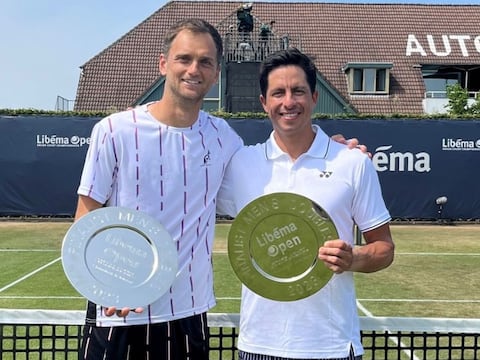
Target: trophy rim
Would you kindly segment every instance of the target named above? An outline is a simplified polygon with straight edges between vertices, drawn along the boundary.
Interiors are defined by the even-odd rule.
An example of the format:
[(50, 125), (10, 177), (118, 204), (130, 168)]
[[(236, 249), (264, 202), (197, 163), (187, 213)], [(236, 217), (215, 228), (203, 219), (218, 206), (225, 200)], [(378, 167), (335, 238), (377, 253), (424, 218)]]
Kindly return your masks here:
[[(244, 285), (252, 291), (265, 298), (280, 301), (290, 301), (299, 300), (312, 295), (322, 289), (332, 278), (333, 272), (324, 265), (318, 258), (318, 249), (326, 241), (338, 238), (338, 233), (334, 223), (325, 210), (312, 200), (300, 194), (284, 192), (276, 192), (258, 197), (245, 206), (233, 221), (228, 236), (228, 254), (231, 266), (237, 276)], [(275, 274), (270, 269), (269, 263), (278, 257), (270, 251), (258, 252), (257, 246), (260, 224), (267, 221), (280, 224), (285, 219), (297, 223), (302, 244), (302, 256), (305, 260), (296, 268), (291, 262), (299, 262), (295, 252), (283, 256), (285, 265), (289, 262), (290, 266), (286, 274), (282, 269), (282, 275)], [(274, 209), (265, 204), (277, 204)], [(254, 212), (256, 214), (255, 219), (251, 219)], [(264, 268), (259, 263), (267, 264)], [(272, 241), (274, 249), (276, 244)]]
[[(123, 207), (104, 207), (89, 212), (74, 222), (67, 232), (63, 240), (61, 256), (64, 272), (74, 289), (91, 302), (107, 307), (114, 306), (118, 308), (128, 307), (133, 308), (143, 307), (156, 301), (168, 291), (175, 279), (178, 269), (178, 257), (175, 244), (171, 236), (163, 226), (154, 218), (143, 212)], [(105, 244), (104, 238), (113, 235), (116, 243)], [(142, 275), (136, 278), (134, 266)], [(102, 253), (115, 253), (115, 255), (103, 256)]]

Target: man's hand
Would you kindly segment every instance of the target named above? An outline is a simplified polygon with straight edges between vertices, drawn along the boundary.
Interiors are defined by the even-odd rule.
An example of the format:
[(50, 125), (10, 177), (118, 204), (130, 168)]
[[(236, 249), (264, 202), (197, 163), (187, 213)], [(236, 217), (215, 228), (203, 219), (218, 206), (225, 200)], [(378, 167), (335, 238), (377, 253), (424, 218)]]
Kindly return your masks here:
[(138, 313), (138, 314), (143, 312), (143, 308), (140, 307), (133, 309), (127, 307), (121, 308), (123, 309), (118, 309), (115, 307), (106, 307), (104, 311), (105, 315), (110, 317), (111, 316), (116, 315), (119, 317), (126, 317), (131, 312)]
[(325, 266), (337, 274), (340, 274), (344, 272), (349, 270), (352, 264), (353, 260), (353, 251), (352, 246), (342, 240), (338, 239), (334, 240), (326, 241), (323, 246), (319, 248), (318, 254), (318, 258), (324, 262)]
[(366, 145), (363, 145), (359, 144), (359, 142), (357, 138), (352, 138), (347, 140), (342, 134), (336, 134), (331, 137), (333, 141), (343, 144), (347, 145), (350, 149), (352, 149), (356, 148), (365, 153), (371, 158), (371, 153), (369, 153)]

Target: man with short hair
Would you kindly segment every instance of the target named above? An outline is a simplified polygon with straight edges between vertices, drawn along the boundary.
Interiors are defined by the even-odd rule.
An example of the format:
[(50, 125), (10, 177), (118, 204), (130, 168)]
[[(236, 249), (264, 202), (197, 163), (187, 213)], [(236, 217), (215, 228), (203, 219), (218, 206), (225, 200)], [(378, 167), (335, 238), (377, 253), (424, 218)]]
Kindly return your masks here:
[(167, 33), (159, 63), (160, 72), (165, 78), (164, 96), (158, 101), (108, 116), (95, 125), (78, 190), (79, 198), (75, 219), (79, 218), (88, 212), (104, 206), (121, 206), (145, 212), (159, 221), (173, 238), (178, 254), (178, 273), (169, 291), (152, 304), (145, 304), (145, 309), (127, 309), (105, 308), (89, 302), (80, 359), (97, 360), (149, 359), (162, 360), (208, 360), (208, 333), (206, 312), (215, 305), (213, 289), (212, 251), (215, 225), (215, 199), (226, 167), (233, 153), (243, 145), (242, 140), (225, 121), (200, 110), (204, 97), (218, 79), (223, 50), (221, 37), (213, 26), (201, 19), (188, 19), (175, 24)]
[[(317, 71), (314, 64), (307, 56), (296, 49), (289, 48), (272, 54), (262, 63), (260, 73), (261, 102), (273, 125), (273, 130), (268, 140), (261, 144), (244, 147), (234, 154), (228, 167), (217, 200), (220, 212), (234, 217), (248, 204), (263, 195), (281, 192), (299, 194), (312, 200), (328, 213), (336, 227), (340, 239), (326, 241), (318, 251), (318, 259), (334, 273), (326, 285), (314, 294), (297, 301), (277, 301), (265, 298), (242, 286), (242, 294), (238, 346), (240, 360), (273, 360), (314, 359), (359, 360), (363, 355), (353, 278), (353, 272), (373, 272), (386, 268), (393, 261), (394, 247), (389, 228), (390, 216), (382, 197), (378, 176), (369, 158), (360, 151), (348, 150), (347, 146), (334, 142), (316, 125), (312, 124), (311, 116), (319, 95), (315, 88)], [(353, 230), (355, 223), (362, 232), (367, 245), (355, 247)], [(328, 171), (329, 177), (321, 176)]]

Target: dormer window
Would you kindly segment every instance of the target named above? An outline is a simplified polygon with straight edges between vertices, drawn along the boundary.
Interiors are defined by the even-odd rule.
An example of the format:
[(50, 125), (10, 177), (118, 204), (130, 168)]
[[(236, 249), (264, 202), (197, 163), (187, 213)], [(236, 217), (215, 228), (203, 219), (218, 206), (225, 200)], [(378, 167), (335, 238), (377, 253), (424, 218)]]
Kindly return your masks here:
[(353, 95), (359, 94), (360, 95), (366, 94), (371, 95), (385, 95), (389, 93), (389, 84), (390, 70), (394, 65), (391, 63), (377, 63), (379, 62), (368, 63), (350, 62), (343, 69), (347, 76), (349, 93)]

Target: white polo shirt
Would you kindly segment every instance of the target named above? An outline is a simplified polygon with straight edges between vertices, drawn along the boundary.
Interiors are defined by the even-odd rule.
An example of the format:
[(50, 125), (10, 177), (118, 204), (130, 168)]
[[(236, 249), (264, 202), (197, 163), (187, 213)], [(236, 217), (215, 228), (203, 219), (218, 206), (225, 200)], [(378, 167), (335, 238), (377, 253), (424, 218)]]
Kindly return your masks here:
[[(329, 214), (336, 226), (340, 238), (354, 245), (354, 223), (364, 232), (389, 222), (390, 217), (383, 200), (377, 174), (368, 156), (357, 150), (350, 150), (345, 146), (332, 141), (318, 126), (314, 125), (315, 139), (309, 150), (294, 162), (277, 145), (272, 134), (266, 143), (242, 148), (234, 156), (227, 170), (218, 199), (219, 212), (234, 216), (247, 204), (261, 195), (277, 192), (291, 192), (305, 196), (317, 203)], [(302, 300), (287, 302), (272, 301), (255, 294), (243, 285), (242, 294), (240, 329), (238, 349), (249, 352), (289, 358), (328, 358), (347, 357), (352, 345), (357, 356), (363, 353), (360, 337), (359, 322), (356, 307), (356, 300), (352, 272), (347, 272), (340, 275), (335, 275), (319, 292)]]
[(130, 314), (125, 320), (116, 316), (105, 317), (97, 305), (96, 325), (103, 326), (143, 324), (167, 321), (205, 312), (216, 304), (213, 289), (212, 252), (215, 224), (215, 201), (226, 167), (232, 156), (243, 144), (242, 140), (224, 120), (201, 111), (196, 122), (190, 128), (177, 128), (165, 125), (153, 118), (145, 105), (134, 109), (112, 115), (101, 120), (93, 129), (78, 192), (108, 206), (121, 206), (142, 211), (159, 220), (173, 238), (178, 251), (179, 267), (177, 276), (169, 291), (153, 304), (145, 304), (145, 311), (141, 314)]

